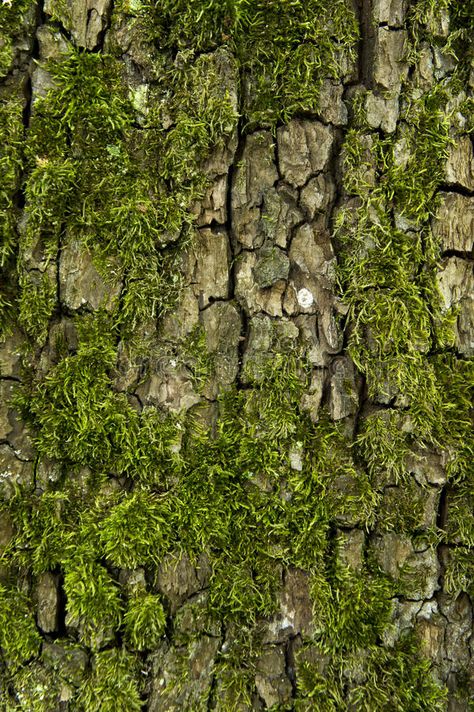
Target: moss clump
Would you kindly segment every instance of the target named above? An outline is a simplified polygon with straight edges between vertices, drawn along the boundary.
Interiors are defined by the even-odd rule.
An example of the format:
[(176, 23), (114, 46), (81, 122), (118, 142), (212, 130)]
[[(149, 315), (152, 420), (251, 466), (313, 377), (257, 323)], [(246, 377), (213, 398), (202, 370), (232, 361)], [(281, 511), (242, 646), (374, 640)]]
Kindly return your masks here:
[(6, 552), (6, 557), (11, 559), (16, 566), (30, 568), (35, 575), (54, 569), (62, 562), (71, 540), (71, 524), (79, 515), (72, 515), (76, 502), (70, 497), (70, 493), (64, 491), (46, 492), (39, 497), (19, 489), (8, 505), (8, 510), (11, 516), (15, 529), (15, 536)]
[(125, 394), (112, 390), (111, 372), (116, 362), (116, 349), (109, 315), (98, 313), (76, 319), (79, 341), (76, 353), (66, 355), (43, 377), (32, 381), (19, 390), (16, 401), (24, 417), (36, 430), (35, 443), (40, 456), (65, 463), (90, 467), (96, 473), (115, 473), (129, 476), (148, 485), (164, 483), (173, 471), (179, 471), (180, 465), (179, 449), (180, 427), (175, 419), (166, 417), (155, 409), (146, 409), (140, 414), (129, 405)]
[[(311, 655), (303, 648), (298, 666), (298, 687), (300, 698), (296, 701), (295, 709), (302, 712), (317, 708), (323, 712), (335, 712), (348, 706), (367, 712), (383, 712), (413, 710), (413, 712), (440, 712), (446, 708), (446, 691), (434, 681), (430, 673), (430, 663), (419, 656), (418, 643), (413, 637), (405, 637), (397, 642), (392, 649), (384, 649), (377, 646), (369, 646), (363, 650), (359, 649), (349, 658), (342, 658), (336, 655), (328, 659), (317, 655), (317, 663), (311, 660)], [(322, 663), (324, 672), (320, 672)]]
[(474, 594), (474, 563), (472, 553), (472, 548), (462, 546), (450, 549), (445, 574), (445, 585), (447, 592), (454, 595), (458, 595), (463, 591), (472, 597)]
[[(16, 200), (19, 188), (23, 161), (23, 152), (22, 148), (24, 131), (22, 117), (22, 101), (18, 98), (14, 97), (0, 101), (0, 169), (2, 173), (2, 182), (0, 190), (0, 213), (1, 217), (0, 240), (0, 337), (6, 333), (13, 319), (15, 296), (15, 284), (12, 278), (13, 262), (17, 247), (18, 240), (16, 222), (18, 215)], [(4, 11), (5, 5), (1, 5), (0, 12)]]
[(139, 712), (142, 708), (138, 679), (138, 662), (135, 657), (124, 649), (112, 649), (100, 652), (95, 655), (93, 661), (92, 671), (89, 677), (80, 689), (77, 702), (78, 708), (81, 712)]
[[(157, 563), (168, 548), (171, 535), (170, 509), (169, 502), (165, 499), (144, 491), (137, 490), (130, 494), (125, 494), (117, 499), (116, 503), (103, 513), (101, 528), (98, 534), (101, 550), (111, 565), (115, 567), (132, 569), (147, 564)], [(99, 521), (100, 516), (97, 512), (94, 517), (95, 523)]]
[[(26, 150), (30, 165), (25, 187), (27, 220), (21, 244), (22, 256), (33, 245), (42, 249), (46, 257), (56, 257), (59, 247), (74, 238), (82, 241), (107, 279), (124, 285), (120, 307), (114, 317), (125, 338), (132, 339), (140, 324), (163, 314), (175, 304), (180, 287), (179, 254), (187, 242), (193, 217), (188, 208), (204, 191), (205, 181), (202, 164), (214, 148), (223, 144), (234, 129), (237, 121), (235, 101), (225, 74), (233, 71), (222, 53), (185, 61), (166, 70), (161, 80), (166, 90), (166, 129), (161, 102), (151, 102), (143, 128), (134, 127), (135, 110), (121, 79), (121, 62), (107, 55), (71, 50), (68, 55), (46, 65), (56, 84), (35, 105)], [(23, 310), (22, 323), (28, 331), (37, 333), (35, 316), (27, 304)], [(22, 299), (28, 299), (24, 286)]]
[(259, 0), (218, 3), (195, 0), (191, 2), (175, 2), (160, 0), (156, 3), (144, 5), (144, 10), (150, 18), (149, 31), (160, 47), (181, 50), (207, 51), (228, 43), (234, 51), (242, 69), (245, 113), (249, 124), (274, 124), (279, 120), (286, 120), (296, 112), (317, 112), (320, 87), (325, 77), (338, 78), (344, 73), (344, 63), (354, 58), (358, 34), (358, 27), (352, 7), (344, 0), (328, 4), (319, 0), (289, 2), (278, 0), (263, 2)]
[(140, 651), (156, 648), (165, 631), (166, 621), (166, 615), (159, 596), (147, 593), (142, 590), (133, 594), (130, 598), (124, 616), (124, 628), (126, 640), (131, 649)]
[[(373, 138), (367, 167), (361, 171), (361, 158), (367, 154), (366, 129), (354, 129), (348, 134), (345, 152), (345, 167), (349, 180), (345, 188), (360, 199), (355, 216), (351, 211), (341, 211), (337, 220), (336, 235), (341, 247), (340, 278), (354, 326), (350, 338), (349, 351), (358, 368), (367, 375), (370, 395), (382, 394), (389, 398), (398, 393), (412, 402), (417, 424), (423, 426), (423, 418), (431, 421), (442, 397), (437, 390), (434, 371), (426, 363), (425, 353), (432, 347), (439, 348), (453, 345), (452, 314), (443, 314), (435, 279), (438, 251), (427, 222), (437, 206), (434, 194), (443, 179), (443, 168), (450, 143), (449, 131), (450, 121), (445, 109), (450, 94), (441, 84), (416, 99), (407, 94), (405, 123), (401, 122), (394, 137), (385, 139)], [(394, 222), (392, 210), (398, 218)], [(408, 227), (402, 230), (404, 220)]]
[(33, 271), (20, 273), (19, 282), (20, 291), (18, 320), (28, 335), (39, 344), (44, 344), (47, 337), (49, 323), (57, 304), (57, 286), (47, 271), (43, 274)]
[(69, 623), (74, 626), (78, 626), (80, 630), (81, 641), (92, 649), (100, 648), (113, 637), (120, 624), (122, 616), (122, 602), (120, 598), (119, 587), (103, 566), (93, 561), (78, 557), (70, 559), (65, 567), (64, 590), (67, 600), (66, 609)]
[(472, 482), (474, 478), (473, 464), (472, 425), (472, 405), (474, 394), (474, 363), (472, 359), (460, 358), (453, 354), (448, 353), (433, 357), (432, 362), (440, 392), (443, 394), (441, 407), (432, 426), (435, 442), (441, 446), (449, 446), (447, 466), (446, 467), (449, 480), (455, 484)]
[(10, 671), (14, 672), (34, 657), (38, 655), (41, 641), (32, 613), (32, 604), (28, 597), (20, 591), (0, 584), (0, 648)]
[(129, 443), (136, 437), (138, 414), (133, 419), (133, 412), (127, 403), (125, 397), (111, 391), (111, 381), (107, 371), (114, 365), (115, 349), (105, 317), (89, 317), (78, 321), (79, 345), (77, 353), (64, 358), (47, 375), (43, 380), (33, 385), (32, 391), (20, 397), (19, 402), (26, 417), (32, 421), (37, 432), (36, 444), (40, 455), (90, 466), (112, 469), (114, 461), (118, 464), (120, 452), (124, 453), (124, 443)]
[(9, 701), (9, 706), (5, 708), (10, 712), (24, 710), (31, 710), (31, 712), (49, 712), (53, 709), (56, 709), (60, 703), (61, 680), (57, 675), (43, 666), (39, 663), (32, 663), (20, 669), (14, 677), (13, 682), (16, 695), (16, 699)]
[(382, 161), (388, 167), (382, 183), (386, 199), (397, 206), (401, 215), (420, 223), (432, 215), (437, 204), (434, 198), (437, 189), (444, 179), (444, 164), (448, 156), (449, 146), (451, 142), (450, 133), (451, 116), (447, 110), (447, 103), (450, 97), (449, 92), (443, 84), (437, 84), (434, 88), (424, 94), (419, 98), (409, 97), (402, 118), (408, 120), (408, 130), (400, 136), (407, 142), (409, 153), (408, 162), (398, 163), (393, 152), (395, 147), (391, 141), (382, 145)]
[(317, 634), (318, 643), (324, 651), (340, 654), (372, 646), (377, 643), (380, 636), (389, 623), (391, 616), (391, 583), (381, 575), (365, 570), (354, 571), (336, 560), (332, 565), (329, 558), (326, 575), (321, 572), (314, 572), (311, 588), (311, 594), (313, 601), (313, 613), (316, 626), (321, 632)]
[(354, 444), (355, 451), (364, 460), (369, 474), (375, 484), (379, 486), (388, 483), (397, 484), (402, 482), (406, 473), (406, 458), (409, 452), (409, 439), (407, 433), (403, 429), (403, 416), (395, 410), (391, 411), (382, 411), (369, 416), (363, 420), (361, 429)]
[(446, 537), (447, 541), (470, 547), (474, 547), (474, 493), (472, 487), (472, 477), (461, 483), (450, 492), (448, 494), (448, 520), (446, 528)]
[(22, 104), (19, 98), (4, 99), (0, 104), (1, 147), (0, 156), (0, 165), (2, 172), (2, 185), (0, 193), (0, 207), (2, 218), (0, 257), (0, 265), (2, 269), (6, 266), (14, 253), (17, 239), (15, 220), (17, 212), (14, 200), (19, 187), (23, 158), (23, 137)]
[(2, 36), (2, 45), (0, 51), (0, 78), (6, 77), (13, 67), (14, 53), (14, 44), (24, 33), (28, 26), (28, 22), (25, 29), (25, 19), (34, 7), (32, 0), (12, 0), (12, 2), (4, 3), (0, 6), (0, 33)]
[(219, 692), (215, 696), (218, 703), (223, 709), (233, 712), (242, 707), (251, 708), (253, 703), (253, 690), (258, 658), (261, 651), (261, 636), (257, 627), (242, 623), (242, 625), (233, 627), (229, 642), (225, 649), (221, 649), (217, 657), (215, 667), (216, 687)]

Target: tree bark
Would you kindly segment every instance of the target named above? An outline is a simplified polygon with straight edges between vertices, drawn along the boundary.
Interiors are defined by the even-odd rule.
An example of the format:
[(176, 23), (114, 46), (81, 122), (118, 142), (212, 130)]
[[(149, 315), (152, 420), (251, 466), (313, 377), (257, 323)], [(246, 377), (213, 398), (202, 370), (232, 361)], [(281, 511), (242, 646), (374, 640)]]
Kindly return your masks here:
[(470, 710), (473, 697), (474, 496), (472, 463), (474, 159), (472, 136), (474, 129), (474, 5), (424, 0), (295, 1), (171, 2), (11, 0), (0, 7), (3, 212), (0, 301), (0, 671), (1, 709), (110, 711), (355, 710)]

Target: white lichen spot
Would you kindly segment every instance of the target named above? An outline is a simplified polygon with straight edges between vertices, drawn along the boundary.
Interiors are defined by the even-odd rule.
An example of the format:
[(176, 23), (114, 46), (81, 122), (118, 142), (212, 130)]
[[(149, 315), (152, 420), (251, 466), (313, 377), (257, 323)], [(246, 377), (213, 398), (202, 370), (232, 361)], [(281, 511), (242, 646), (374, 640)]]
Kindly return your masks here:
[(297, 293), (297, 299), (298, 303), (302, 308), (306, 309), (312, 306), (314, 302), (314, 298), (312, 293), (309, 289), (305, 288), (301, 288)]

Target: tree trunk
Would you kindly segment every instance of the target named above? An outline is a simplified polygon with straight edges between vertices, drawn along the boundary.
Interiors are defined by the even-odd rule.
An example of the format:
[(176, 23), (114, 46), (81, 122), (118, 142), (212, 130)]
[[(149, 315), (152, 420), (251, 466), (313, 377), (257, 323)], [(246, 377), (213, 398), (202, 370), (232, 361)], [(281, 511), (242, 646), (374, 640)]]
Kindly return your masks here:
[(468, 711), (473, 700), (474, 490), (471, 395), (474, 379), (473, 237), (474, 233), (474, 4), (452, 0), (278, 0), (45, 0), (5, 0), (0, 9), (2, 228), (0, 303), (0, 654), (1, 710), (163, 711), (167, 710)]

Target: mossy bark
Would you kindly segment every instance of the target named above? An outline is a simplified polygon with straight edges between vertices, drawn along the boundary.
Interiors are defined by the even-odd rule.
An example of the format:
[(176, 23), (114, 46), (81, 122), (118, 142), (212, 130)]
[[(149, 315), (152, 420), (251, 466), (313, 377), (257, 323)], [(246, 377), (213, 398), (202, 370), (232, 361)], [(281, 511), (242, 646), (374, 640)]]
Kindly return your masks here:
[(468, 711), (473, 705), (474, 479), (472, 446), (474, 165), (474, 4), (449, 0), (251, 0), (46, 0), (12, 0), (0, 6), (0, 97), (2, 242), (0, 252), (0, 709), (31, 711), (292, 710), (392, 712)]

